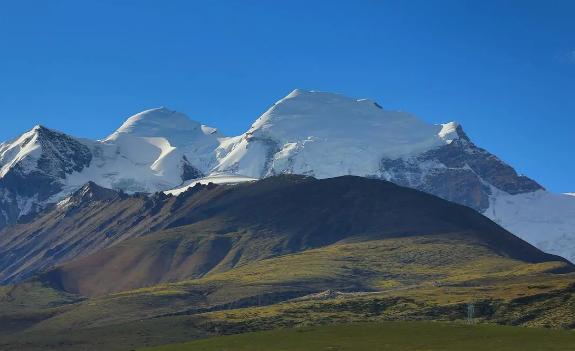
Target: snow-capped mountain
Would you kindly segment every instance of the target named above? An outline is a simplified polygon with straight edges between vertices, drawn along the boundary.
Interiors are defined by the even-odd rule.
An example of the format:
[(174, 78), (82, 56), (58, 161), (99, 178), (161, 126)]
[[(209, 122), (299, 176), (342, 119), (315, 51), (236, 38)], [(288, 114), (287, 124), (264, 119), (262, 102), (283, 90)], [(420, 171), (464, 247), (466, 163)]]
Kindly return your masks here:
[(216, 161), (214, 151), (219, 145), (220, 136), (216, 130), (191, 120), (183, 114), (160, 108), (143, 112), (131, 117), (117, 130), (104, 140), (96, 141), (74, 138), (38, 125), (14, 140), (0, 145), (0, 227), (15, 221), (48, 203), (57, 202), (91, 180), (102, 186), (128, 192), (152, 192), (173, 188), (187, 180), (200, 177), (208, 173)]
[(456, 122), (439, 125), (429, 124), (408, 113), (385, 110), (374, 101), (321, 92), (296, 90), (275, 104), (252, 124), (247, 132), (239, 136), (227, 138), (219, 134), (217, 130), (188, 119), (185, 115), (162, 108), (145, 111), (129, 118), (122, 126), (108, 137), (99, 141), (79, 139), (39, 126), (14, 140), (0, 145), (0, 226), (11, 223), (48, 203), (59, 201), (91, 180), (101, 186), (129, 192), (145, 192), (166, 191), (175, 195), (200, 182), (235, 183), (285, 173), (303, 174), (321, 178), (349, 175), (386, 179), (401, 185), (416, 188), (476, 209), (517, 235), (548, 252), (558, 254), (575, 261), (575, 197), (549, 193), (533, 180), (521, 175), (500, 159), (475, 145)]
[(446, 199), (474, 208), (525, 240), (546, 251), (575, 261), (575, 197), (550, 193), (532, 179), (516, 173), (513, 168), (487, 151), (475, 145), (464, 132), (462, 127), (454, 122), (438, 125), (429, 124), (407, 113), (384, 110), (378, 103), (365, 99), (359, 100), (335, 94), (295, 90), (264, 113), (245, 134), (225, 141), (218, 150), (219, 162), (215, 170), (258, 178), (283, 173), (304, 174), (324, 178), (350, 174), (383, 179), (428, 192)]
[(217, 170), (225, 172), (237, 173), (254, 177), (263, 177), (280, 173), (294, 173), (311, 175), (321, 178), (352, 174), (375, 175), (379, 172), (381, 158), (407, 157), (448, 143), (457, 135), (452, 124), (442, 126), (430, 125), (406, 113), (386, 111), (370, 100), (357, 100), (339, 95), (327, 93), (295, 90), (264, 113), (245, 134), (222, 145), (220, 152), (221, 157)]
[(323, 178), (345, 175), (356, 175), (386, 179), (402, 185), (420, 189), (482, 211), (489, 207), (489, 197), (496, 188), (510, 194), (516, 194), (540, 190), (541, 186), (529, 178), (519, 175), (509, 166), (486, 151), (475, 146), (456, 122), (439, 125), (429, 124), (407, 113), (385, 110), (376, 103), (367, 99), (358, 100), (335, 94), (295, 90), (264, 113), (246, 133), (223, 144), (218, 151), (221, 157), (216, 170), (222, 172), (240, 174), (257, 178), (284, 173), (303, 174)]
[(69, 174), (81, 172), (91, 164), (93, 155), (89, 148), (78, 140), (61, 133), (50, 130), (42, 126), (37, 126), (16, 139), (0, 145), (0, 227), (10, 223), (13, 223), (23, 215), (35, 211), (43, 204), (50, 201), (51, 196), (62, 191), (65, 185), (63, 181)]

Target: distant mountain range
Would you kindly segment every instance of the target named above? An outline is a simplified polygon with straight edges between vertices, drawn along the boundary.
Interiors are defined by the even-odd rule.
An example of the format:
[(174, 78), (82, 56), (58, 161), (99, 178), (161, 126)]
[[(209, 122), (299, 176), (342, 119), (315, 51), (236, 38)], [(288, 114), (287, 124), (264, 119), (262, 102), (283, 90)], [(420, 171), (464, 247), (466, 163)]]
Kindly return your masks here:
[[(175, 195), (200, 182), (220, 182), (235, 183), (289, 173), (324, 178), (351, 175), (388, 180), (397, 184), (418, 189), (475, 209), (513, 233), (544, 251), (575, 261), (575, 197), (564, 194), (552, 194), (528, 177), (521, 175), (500, 159), (475, 145), (456, 122), (439, 125), (429, 124), (407, 113), (388, 111), (373, 101), (364, 99), (359, 100), (329, 93), (296, 90), (276, 103), (257, 120), (246, 133), (235, 137), (225, 137), (215, 129), (189, 119), (185, 115), (162, 108), (145, 111), (129, 118), (121, 127), (105, 139), (97, 141), (75, 138), (42, 126), (37, 126), (15, 139), (0, 145), (0, 224), (4, 233), (13, 231), (8, 227), (18, 222), (25, 223), (36, 222), (44, 209), (74, 201), (67, 198), (91, 181), (102, 187), (131, 194), (164, 191)], [(88, 246), (94, 249), (105, 247), (119, 239), (111, 234), (94, 240)], [(19, 251), (10, 251), (13, 258), (34, 255), (20, 246)], [(5, 276), (6, 281), (23, 274), (16, 269)], [(60, 247), (52, 246), (46, 257), (53, 257)]]

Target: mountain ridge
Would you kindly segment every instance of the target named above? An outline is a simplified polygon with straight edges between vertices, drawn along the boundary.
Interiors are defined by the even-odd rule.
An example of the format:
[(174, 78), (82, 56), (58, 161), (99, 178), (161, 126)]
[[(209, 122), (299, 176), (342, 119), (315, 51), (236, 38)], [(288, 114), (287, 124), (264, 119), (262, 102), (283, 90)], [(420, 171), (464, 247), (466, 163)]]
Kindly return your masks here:
[[(35, 218), (0, 231), (0, 283), (10, 283), (24, 280), (55, 265), (64, 265), (93, 256), (99, 259), (124, 248), (134, 253), (137, 247), (142, 247), (144, 255), (132, 262), (148, 264), (149, 258), (157, 256), (157, 260), (169, 260), (196, 262), (195, 251), (202, 255), (202, 260), (218, 262), (209, 267), (231, 267), (254, 258), (293, 252), (292, 248), (316, 248), (314, 236), (305, 236), (320, 225), (323, 240), (333, 237), (332, 243), (358, 232), (367, 235), (373, 231), (363, 230), (364, 222), (373, 227), (374, 221), (381, 224), (377, 227), (378, 235), (404, 236), (408, 234), (431, 234), (435, 231), (448, 233), (454, 228), (483, 231), (485, 245), (494, 240), (499, 248), (512, 236), (487, 219), (467, 207), (447, 202), (430, 194), (399, 186), (387, 181), (353, 176), (347, 176), (317, 180), (308, 176), (292, 175), (281, 175), (254, 181), (227, 183), (220, 185), (198, 183), (176, 196), (162, 193), (151, 195), (125, 193), (100, 187), (92, 181), (58, 204), (45, 209)], [(105, 271), (101, 268), (111, 263), (115, 272), (126, 262), (109, 257), (100, 263), (84, 265), (95, 272), (79, 275), (97, 277)], [(193, 277), (192, 273), (205, 274), (201, 267), (179, 270), (185, 274), (179, 278)], [(173, 275), (165, 273), (159, 274), (155, 269), (143, 277), (165, 279)], [(275, 238), (286, 230), (294, 232), (288, 241)], [(255, 243), (262, 240), (261, 235), (256, 233), (269, 233), (262, 248), (254, 248)], [(360, 195), (364, 197), (369, 193), (379, 195), (374, 199), (356, 200)], [(338, 217), (337, 223), (328, 228), (329, 218)], [(134, 268), (129, 263), (122, 271), (125, 273)], [(436, 218), (427, 225), (423, 224), (426, 218)], [(448, 218), (442, 209), (452, 211)], [(469, 223), (481, 223), (477, 229)], [(114, 286), (124, 286), (113, 279)], [(413, 217), (404, 218), (411, 211)], [(468, 223), (466, 218), (476, 218)], [(540, 257), (552, 257), (546, 253)]]
[[(131, 117), (106, 139), (98, 141), (71, 138), (60, 147), (80, 150), (84, 158), (76, 157), (71, 166), (63, 162), (59, 172), (40, 172), (42, 189), (21, 190), (17, 185), (27, 183), (22, 176), (11, 182), (5, 177), (0, 178), (0, 227), (14, 223), (23, 216), (32, 215), (48, 204), (58, 202), (90, 180), (105, 187), (128, 192), (184, 191), (187, 184), (219, 174), (251, 178), (259, 178), (286, 173), (303, 174), (324, 178), (348, 174), (383, 179), (424, 191), (473, 208), (539, 247), (575, 260), (575, 202), (556, 197), (530, 178), (520, 175), (503, 161), (473, 143), (458, 123), (452, 122), (441, 125), (429, 124), (408, 113), (388, 111), (372, 100), (351, 98), (336, 94), (296, 89), (260, 116), (246, 133), (233, 137), (224, 137), (216, 129), (188, 119), (185, 115), (163, 108), (146, 110)], [(14, 146), (13, 142), (0, 145), (0, 165), (6, 169), (7, 150)], [(519, 214), (502, 208), (503, 200), (522, 210)], [(527, 204), (540, 210), (527, 216), (522, 214)], [(15, 167), (22, 163), (33, 168), (36, 157), (28, 161), (16, 162)], [(47, 157), (49, 164), (58, 164), (58, 157)], [(545, 211), (543, 203), (552, 205), (554, 212)], [(545, 196), (533, 196), (543, 190)]]
[[(496, 255), (528, 263), (539, 263), (552, 261), (565, 262), (566, 272), (573, 270), (572, 265), (556, 256), (545, 254), (529, 244), (519, 239), (471, 209), (410, 188), (401, 187), (390, 182), (353, 176), (320, 179), (291, 175), (280, 175), (258, 181), (233, 185), (198, 185), (177, 197), (167, 196), (157, 198), (152, 202), (139, 203), (144, 211), (154, 208), (150, 213), (169, 213), (161, 226), (145, 235), (137, 235), (98, 251), (59, 264), (44, 277), (57, 284), (64, 291), (85, 296), (103, 295), (163, 283), (199, 278), (214, 273), (220, 273), (268, 258), (279, 257), (338, 244), (418, 237), (440, 242), (444, 236), (480, 246)], [(103, 217), (110, 210), (102, 207)]]

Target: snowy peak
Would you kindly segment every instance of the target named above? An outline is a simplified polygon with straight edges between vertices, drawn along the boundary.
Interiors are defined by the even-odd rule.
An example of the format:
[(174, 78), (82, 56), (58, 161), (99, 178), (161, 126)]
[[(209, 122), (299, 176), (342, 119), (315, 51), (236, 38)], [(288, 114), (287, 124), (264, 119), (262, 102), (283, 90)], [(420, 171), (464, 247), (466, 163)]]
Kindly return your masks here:
[(178, 136), (194, 134), (203, 135), (217, 135), (217, 130), (190, 119), (184, 114), (162, 107), (144, 111), (130, 117), (111, 135), (105, 140), (114, 140), (123, 134), (142, 137), (159, 137), (174, 138)]
[(398, 157), (442, 144), (441, 140), (437, 137), (442, 127), (429, 124), (407, 113), (385, 110), (369, 99), (355, 99), (338, 94), (297, 89), (279, 101), (256, 121), (248, 133), (255, 135), (267, 136), (276, 140), (290, 142), (309, 139), (319, 139), (329, 143), (336, 142), (336, 138), (341, 142), (354, 144), (358, 147), (362, 145), (368, 147), (370, 143), (379, 148), (379, 152)]
[(1, 166), (0, 177), (6, 176), (10, 170), (17, 168), (19, 172), (26, 174), (34, 171), (38, 171), (45, 175), (61, 178), (75, 171), (80, 171), (89, 165), (91, 160), (91, 154), (89, 149), (79, 141), (63, 133), (49, 129), (41, 125), (37, 125), (32, 129), (13, 141), (0, 145), (0, 164)]
[(21, 162), (25, 162), (30, 163), (30, 167), (38, 159), (41, 153), (41, 146), (39, 142), (41, 126), (36, 126), (31, 130), (22, 134), (21, 136), (13, 140), (0, 145), (0, 177), (4, 177), (10, 170)]
[(216, 171), (241, 174), (252, 177), (263, 177), (275, 174), (286, 173), (304, 174), (322, 178), (352, 174), (373, 176), (379, 173), (381, 158), (395, 159), (412, 156), (449, 143), (458, 137), (458, 129), (456, 124), (440, 125), (429, 124), (408, 113), (386, 110), (372, 100), (352, 98), (337, 94), (296, 89), (287, 96), (276, 103), (255, 121), (247, 133), (236, 140), (234, 145), (224, 145), (221, 161)]
[(47, 202), (51, 202), (50, 197), (62, 191), (67, 177), (72, 174), (81, 172), (89, 166), (92, 160), (91, 150), (81, 142), (65, 134), (38, 125), (14, 140), (0, 145), (0, 227), (14, 222), (24, 215), (36, 212)]
[(351, 125), (366, 123), (381, 127), (393, 128), (402, 123), (407, 127), (418, 128), (424, 127), (431, 130), (447, 143), (457, 139), (469, 140), (462, 127), (458, 122), (450, 122), (439, 126), (429, 124), (410, 114), (405, 112), (385, 110), (381, 105), (370, 99), (357, 99), (334, 93), (296, 89), (280, 100), (254, 123), (251, 129), (270, 123), (287, 115), (300, 115), (309, 118), (322, 119), (326, 124), (321, 126), (327, 130), (335, 127), (328, 122), (333, 121), (340, 123), (342, 119)]
[[(219, 144), (220, 135), (217, 130), (190, 119), (184, 114), (162, 107), (141, 112), (131, 117), (117, 130), (102, 142), (106, 144), (116, 146), (119, 154), (136, 165), (143, 165), (175, 187), (179, 181), (190, 179), (187, 175), (182, 175), (182, 171), (189, 174), (192, 166), (192, 173), (203, 174), (208, 172), (215, 162), (215, 151)], [(157, 188), (153, 190), (164, 190)]]
[(117, 133), (129, 133), (138, 135), (143, 134), (148, 134), (144, 136), (155, 136), (162, 135), (161, 131), (174, 130), (193, 130), (198, 128), (200, 124), (190, 119), (185, 115), (168, 109), (164, 107), (160, 107), (143, 111), (128, 118), (116, 132)]
[(542, 189), (540, 185), (526, 177), (519, 176), (513, 168), (486, 151), (474, 145), (457, 122), (435, 125), (424, 121), (408, 113), (386, 110), (372, 100), (351, 98), (337, 94), (296, 89), (275, 104), (259, 118), (245, 134), (220, 148), (222, 157), (215, 171), (238, 174), (255, 178), (285, 173), (311, 175), (320, 179), (344, 175), (354, 175), (381, 178), (406, 186), (419, 189), (474, 208), (480, 211), (487, 209), (494, 188), (512, 194), (524, 193)]
[(469, 138), (463, 130), (462, 126), (456, 122), (448, 122), (450, 123), (443, 124), (441, 129), (439, 133), (438, 132), (439, 137), (449, 144), (455, 140), (461, 140), (465, 141), (470, 142)]
[(285, 102), (291, 99), (297, 99), (301, 101), (306, 100), (310, 101), (314, 103), (325, 103), (341, 101), (348, 101), (348, 102), (368, 100), (369, 99), (357, 99), (350, 97), (337, 93), (327, 92), (312, 90), (307, 90), (298, 88), (295, 89), (286, 96), (278, 101), (276, 104), (281, 104), (279, 103)]
[(277, 102), (253, 124), (251, 130), (269, 126), (276, 123), (281, 123), (282, 129), (287, 127), (292, 131), (296, 128), (303, 128), (303, 124), (332, 131), (337, 128), (353, 126), (379, 119), (380, 124), (390, 120), (404, 118), (414, 119), (411, 115), (383, 110), (379, 105), (369, 99), (356, 99), (333, 93), (296, 89), (282, 99)]

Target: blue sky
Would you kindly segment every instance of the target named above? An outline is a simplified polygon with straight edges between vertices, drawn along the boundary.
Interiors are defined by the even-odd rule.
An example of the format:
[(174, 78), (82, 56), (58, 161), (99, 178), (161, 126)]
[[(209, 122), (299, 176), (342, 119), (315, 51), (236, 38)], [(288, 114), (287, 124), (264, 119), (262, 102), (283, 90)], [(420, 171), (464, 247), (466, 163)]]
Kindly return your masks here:
[(0, 140), (9, 139), (39, 123), (80, 137), (101, 138), (113, 131), (129, 116), (147, 108), (164, 106), (187, 113), (190, 117), (216, 127), (230, 136), (245, 131), (253, 120), (274, 102), (296, 88), (338, 92), (351, 96), (372, 98), (388, 109), (407, 110), (434, 124), (457, 119), (474, 141), (553, 191), (575, 191), (575, 1), (461, 1), (310, 1), (175, 1), (24, 1), (0, 2)]

